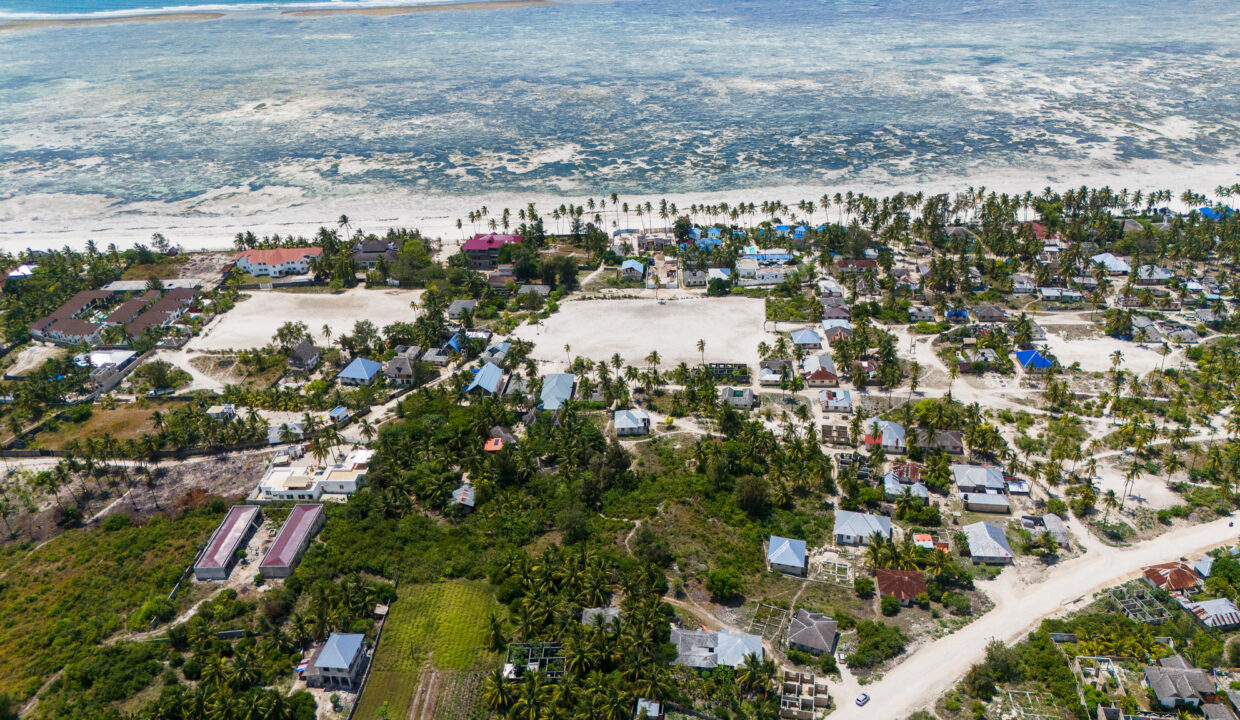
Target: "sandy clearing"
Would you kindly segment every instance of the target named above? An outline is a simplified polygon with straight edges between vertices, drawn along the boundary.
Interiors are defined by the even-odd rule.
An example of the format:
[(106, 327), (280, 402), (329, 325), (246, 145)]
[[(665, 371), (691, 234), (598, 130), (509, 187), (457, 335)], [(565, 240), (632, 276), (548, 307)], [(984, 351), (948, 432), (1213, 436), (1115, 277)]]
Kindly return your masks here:
[(832, 716), (841, 720), (868, 718), (902, 718), (917, 710), (931, 706), (941, 694), (953, 686), (972, 664), (982, 659), (988, 641), (997, 640), (1010, 644), (1020, 640), (1044, 618), (1061, 613), (1076, 600), (1136, 575), (1142, 567), (1177, 557), (1195, 554), (1236, 540), (1237, 530), (1228, 526), (1229, 517), (1208, 524), (1184, 527), (1138, 545), (1119, 549), (1092, 543), (1089, 552), (1052, 568), (1044, 580), (1035, 585), (1027, 585), (1019, 573), (1006, 570), (997, 581), (982, 585), (996, 605), (990, 612), (956, 632), (922, 647), (886, 674), (883, 679), (864, 688), (873, 698), (866, 707), (856, 707), (852, 697), (838, 697), (839, 708)]
[(1086, 339), (1067, 340), (1052, 327), (1047, 327), (1047, 344), (1062, 366), (1069, 366), (1078, 361), (1083, 371), (1106, 372), (1111, 370), (1111, 355), (1117, 350), (1122, 353), (1124, 369), (1137, 373), (1142, 376), (1159, 368), (1164, 358), (1151, 346), (1143, 346), (1104, 335), (1099, 330), (1093, 336)]
[(45, 362), (66, 352), (64, 348), (50, 345), (33, 344), (23, 350), (19, 353), (12, 366), (5, 374), (10, 377), (22, 377), (37, 369)]
[(765, 311), (763, 300), (746, 298), (700, 298), (667, 300), (663, 305), (653, 299), (611, 300), (589, 300), (563, 303), (558, 312), (537, 326), (523, 325), (515, 331), (514, 336), (535, 342), (533, 358), (562, 366), (567, 362), (564, 345), (570, 345), (571, 355), (604, 361), (617, 352), (629, 365), (644, 366), (646, 356), (653, 350), (659, 351), (661, 368), (669, 368), (683, 362), (693, 365), (701, 362), (702, 355), (697, 348), (699, 338), (705, 341), (706, 362), (743, 362), (755, 365), (759, 360), (757, 347), (760, 342), (774, 343), (775, 334), (762, 330)]
[(418, 314), (409, 304), (420, 299), (421, 290), (373, 289), (356, 288), (342, 293), (305, 293), (270, 291), (254, 291), (230, 311), (212, 321), (203, 332), (186, 345), (186, 350), (197, 351), (240, 349), (259, 347), (270, 343), (277, 329), (287, 321), (305, 322), (319, 344), (328, 340), (321, 332), (325, 324), (331, 328), (333, 338), (350, 332), (355, 322), (362, 319), (370, 320), (379, 328), (396, 321), (411, 322)]

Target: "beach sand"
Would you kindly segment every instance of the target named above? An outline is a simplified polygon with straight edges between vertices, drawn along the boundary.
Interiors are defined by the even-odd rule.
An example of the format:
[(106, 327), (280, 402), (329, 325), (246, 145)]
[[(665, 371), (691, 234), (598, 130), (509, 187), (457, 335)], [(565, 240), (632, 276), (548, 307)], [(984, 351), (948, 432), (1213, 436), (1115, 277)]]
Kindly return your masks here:
[(109, 17), (32, 20), (15, 20), (0, 24), (0, 32), (51, 27), (67, 27), (93, 25), (105, 25), (138, 22), (199, 22), (217, 19), (223, 17), (225, 13), (213, 12), (196, 12), (192, 13), (158, 13), (129, 15)]
[(464, 11), (501, 9), (531, 7), (553, 6), (561, 4), (558, 0), (481, 0), (472, 2), (450, 2), (416, 5), (403, 5), (380, 7), (309, 9), (303, 10), (286, 10), (282, 14), (297, 17), (319, 17), (346, 14), (357, 14), (375, 17), (384, 17), (414, 13), (455, 10)]

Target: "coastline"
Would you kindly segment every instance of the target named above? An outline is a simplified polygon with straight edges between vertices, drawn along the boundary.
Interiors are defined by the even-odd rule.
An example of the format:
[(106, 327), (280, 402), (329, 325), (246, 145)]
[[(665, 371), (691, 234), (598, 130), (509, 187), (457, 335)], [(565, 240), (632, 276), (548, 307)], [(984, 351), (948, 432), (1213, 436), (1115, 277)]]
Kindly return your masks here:
[(385, 17), (416, 13), (440, 11), (469, 11), (557, 6), (563, 3), (559, 0), (466, 0), (461, 2), (449, 2), (414, 5), (398, 5), (379, 7), (327, 8), (292, 10), (283, 10), (280, 15), (302, 18), (309, 18), (342, 15), (363, 15), (371, 17)]
[[(335, 8), (328, 7), (279, 10), (278, 16), (298, 19), (327, 17), (341, 15), (358, 15), (379, 18), (418, 13), (445, 11), (477, 11), (557, 6), (563, 4), (563, 0), (449, 0), (444, 2), (428, 2), (420, 4), (397, 4), (382, 6), (366, 6)], [(247, 12), (240, 5), (236, 11), (139, 12), (126, 14), (91, 17), (39, 18), (17, 19), (0, 22), (0, 32), (48, 28), (162, 22), (199, 22), (217, 20), (232, 14)]]
[[(470, 234), (488, 230), (483, 222), (472, 227), (466, 218), (470, 212), (485, 205), (496, 220), (504, 207), (516, 210), (534, 202), (552, 229), (551, 210), (563, 203), (584, 204), (612, 192), (603, 186), (591, 192), (499, 192), (484, 194), (433, 195), (371, 187), (340, 198), (310, 198), (292, 188), (269, 188), (246, 194), (239, 188), (219, 189), (219, 204), (196, 199), (182, 203), (122, 202), (100, 196), (68, 195), (26, 195), (0, 201), (0, 250), (11, 253), (72, 247), (82, 249), (90, 239), (103, 249), (113, 242), (121, 249), (148, 242), (158, 232), (188, 251), (230, 250), (237, 232), (253, 231), (256, 235), (289, 234), (311, 237), (321, 226), (334, 227), (341, 214), (349, 216), (353, 227), (380, 234), (390, 227), (417, 229), (429, 237), (443, 239), (447, 250)], [(1182, 166), (1154, 162), (1141, 167), (1043, 170), (981, 169), (974, 173), (935, 178), (843, 177), (829, 185), (797, 185), (670, 193), (663, 195), (619, 192), (620, 200), (632, 206), (650, 201), (656, 208), (663, 198), (684, 210), (693, 205), (778, 200), (793, 208), (801, 200), (817, 200), (824, 194), (854, 192), (880, 197), (898, 192), (957, 193), (974, 187), (1005, 194), (1087, 187), (1137, 190), (1166, 189), (1173, 192), (1172, 209), (1185, 210), (1178, 197), (1185, 188), (1209, 194), (1213, 187), (1235, 183), (1240, 177), (1236, 165)], [(642, 227), (635, 213), (619, 217), (619, 227)], [(834, 205), (825, 214), (816, 211), (813, 222), (838, 219)], [(605, 228), (610, 234), (614, 217), (604, 217)], [(463, 229), (456, 229), (456, 219), (463, 219)]]
[(67, 27), (116, 24), (142, 22), (200, 22), (214, 20), (224, 17), (226, 13), (218, 12), (182, 12), (178, 13), (157, 13), (85, 18), (43, 19), (11, 20), (0, 24), (0, 32), (53, 27)]

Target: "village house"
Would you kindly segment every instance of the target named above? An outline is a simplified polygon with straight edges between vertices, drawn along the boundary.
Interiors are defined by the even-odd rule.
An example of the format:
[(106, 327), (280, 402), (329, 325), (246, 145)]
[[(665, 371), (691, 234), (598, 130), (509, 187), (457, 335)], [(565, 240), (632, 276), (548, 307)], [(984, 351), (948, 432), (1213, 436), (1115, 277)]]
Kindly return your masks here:
[(841, 510), (837, 510), (835, 515), (834, 534), (836, 544), (856, 546), (868, 544), (873, 536), (877, 535), (886, 540), (890, 540), (892, 536), (892, 527), (890, 518), (873, 514)]
[(617, 436), (647, 435), (650, 431), (650, 417), (647, 411), (640, 409), (624, 409), (613, 412), (613, 422)]
[(369, 270), (377, 267), (380, 261), (389, 264), (395, 262), (398, 256), (397, 250), (394, 243), (375, 238), (360, 241), (354, 244), (350, 257), (360, 268)]
[(952, 464), (952, 470), (957, 490), (961, 495), (968, 493), (993, 493), (1002, 494), (1006, 489), (1006, 483), (1005, 476), (1001, 469), (993, 466), (981, 466), (961, 464)]
[(780, 386), (784, 378), (790, 374), (792, 369), (792, 361), (785, 359), (769, 359), (760, 361), (759, 366), (758, 381), (760, 385), (768, 387), (776, 387)]
[(321, 356), (319, 349), (308, 338), (303, 340), (289, 352), (289, 365), (291, 369), (302, 371), (309, 371), (314, 369), (319, 363)]
[(758, 405), (757, 397), (750, 388), (735, 388), (726, 386), (719, 389), (719, 398), (720, 402), (725, 403), (736, 409), (746, 410), (750, 410)]
[(277, 278), (287, 275), (309, 273), (313, 259), (322, 255), (322, 247), (300, 247), (296, 248), (255, 249), (243, 251), (237, 255), (234, 262), (238, 270), (253, 276), (266, 276)]
[(1179, 654), (1159, 660), (1158, 666), (1144, 666), (1144, 679), (1146, 684), (1156, 697), (1159, 704), (1166, 708), (1197, 707), (1203, 703), (1206, 696), (1215, 693), (1215, 686), (1208, 673), (1193, 666)]
[(834, 654), (838, 637), (838, 623), (833, 619), (819, 613), (799, 608), (790, 619), (787, 635), (788, 644), (790, 648), (818, 656)]
[(853, 405), (850, 391), (846, 390), (819, 390), (819, 402), (824, 413), (832, 413), (851, 414), (853, 411)]
[(866, 445), (879, 445), (886, 451), (890, 453), (904, 453), (906, 449), (906, 435), (903, 426), (891, 421), (872, 418), (865, 424), (865, 433), (863, 441)]
[(957, 430), (948, 430), (940, 431), (931, 430), (918, 433), (917, 446), (926, 449), (937, 449), (950, 454), (963, 454), (965, 447), (962, 432)]
[(1240, 611), (1231, 599), (1221, 598), (1197, 601), (1192, 601), (1182, 598), (1178, 598), (1179, 604), (1205, 626), (1213, 630), (1226, 631), (1240, 627)]
[(738, 667), (744, 664), (748, 655), (754, 655), (761, 660), (765, 656), (761, 636), (731, 632), (727, 630), (717, 631), (686, 630), (673, 626), (670, 632), (669, 640), (677, 649), (677, 657), (673, 663), (701, 670), (712, 669), (718, 666)]
[(990, 493), (962, 493), (964, 508), (969, 511), (995, 513), (1009, 513), (1011, 509), (1010, 502), (1006, 495)]
[(929, 490), (923, 483), (910, 480), (900, 476), (892, 471), (884, 475), (884, 493), (886, 498), (893, 501), (906, 494), (919, 501), (924, 505), (929, 503)]
[(709, 278), (707, 270), (703, 269), (695, 269), (685, 268), (682, 273), (682, 282), (684, 287), (704, 287), (708, 284)]
[(880, 568), (875, 571), (877, 588), (880, 596), (890, 596), (895, 598), (904, 606), (909, 606), (916, 600), (918, 596), (927, 593), (927, 583), (923, 573), (912, 570), (896, 570)]
[(821, 424), (821, 438), (823, 443), (840, 446), (851, 446), (852, 444), (850, 440), (849, 429), (846, 424)]
[(806, 350), (818, 350), (822, 348), (822, 341), (820, 336), (814, 330), (806, 329), (791, 332), (791, 339), (793, 344)]
[(932, 307), (924, 305), (918, 305), (910, 308), (909, 313), (911, 323), (916, 323), (923, 322), (932, 323), (936, 322), (935, 310)]
[(372, 385), (385, 368), (382, 363), (358, 356), (337, 375), (337, 380), (343, 385), (357, 386)]
[(303, 676), (308, 686), (334, 689), (355, 690), (360, 682), (365, 663), (364, 634), (332, 632), (324, 644), (313, 655)]
[(962, 531), (965, 536), (970, 555), (974, 563), (995, 564), (1011, 564), (1014, 560), (1014, 555), (1002, 529), (987, 522), (978, 522), (963, 527)]
[(641, 282), (645, 276), (646, 268), (644, 264), (639, 260), (629, 259), (622, 262), (620, 269), (620, 276), (623, 281), (630, 282)]
[(807, 546), (805, 540), (792, 539), (771, 535), (769, 539), (767, 560), (771, 570), (802, 577), (807, 576), (808, 568)]
[(544, 376), (540, 393), (540, 408), (547, 411), (558, 410), (567, 402), (571, 400), (576, 389), (576, 376), (568, 373), (553, 373)]
[(836, 371), (832, 357), (828, 355), (812, 355), (804, 359), (802, 366), (802, 374), (808, 388), (834, 387), (838, 386), (840, 378)]
[(465, 389), (466, 393), (480, 392), (490, 395), (495, 395), (502, 392), (504, 375), (502, 368), (491, 362), (487, 362), (483, 367), (477, 370), (469, 384)]
[(1145, 567), (1142, 572), (1144, 581), (1153, 587), (1175, 593), (1184, 593), (1191, 594), (1199, 591), (1202, 586), (1202, 579), (1186, 563), (1176, 561)]

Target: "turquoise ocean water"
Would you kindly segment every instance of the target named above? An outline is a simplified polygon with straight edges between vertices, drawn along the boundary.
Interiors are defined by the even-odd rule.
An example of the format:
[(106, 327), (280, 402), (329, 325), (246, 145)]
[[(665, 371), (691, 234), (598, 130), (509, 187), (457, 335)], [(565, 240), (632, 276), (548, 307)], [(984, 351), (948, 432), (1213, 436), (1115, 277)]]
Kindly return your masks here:
[(172, 2), (0, 0), (0, 18), (92, 15), (164, 8), (230, 10), (225, 19), (198, 23), (136, 23), (0, 32), (0, 201), (51, 193), (98, 196), (117, 203), (186, 201), (225, 188), (294, 188), (301, 199), (386, 190), (448, 195), (495, 192), (688, 192), (848, 181), (852, 177), (910, 179), (1016, 168), (1136, 167), (1151, 162), (1226, 164), (1240, 145), (1240, 39), (1240, 3), (1207, 0), (1174, 5), (1146, 0), (938, 0), (857, 2), (850, 0), (622, 0), (506, 10), (293, 19), (273, 0), (197, 6)]

